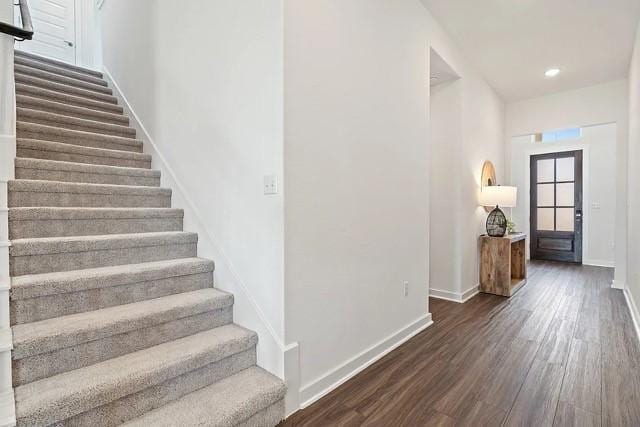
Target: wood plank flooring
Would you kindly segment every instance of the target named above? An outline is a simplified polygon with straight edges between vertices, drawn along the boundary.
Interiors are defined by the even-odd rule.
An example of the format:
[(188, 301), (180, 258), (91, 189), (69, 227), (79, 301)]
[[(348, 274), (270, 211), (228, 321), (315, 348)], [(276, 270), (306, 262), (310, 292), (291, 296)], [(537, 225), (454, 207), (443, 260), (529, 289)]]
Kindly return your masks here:
[(640, 347), (622, 291), (610, 289), (612, 269), (546, 262), (532, 262), (529, 267), (529, 282), (511, 299), (480, 294), (463, 305), (431, 298), (429, 305), (436, 323), (313, 405), (295, 414), (280, 425), (289, 426), (640, 426)]

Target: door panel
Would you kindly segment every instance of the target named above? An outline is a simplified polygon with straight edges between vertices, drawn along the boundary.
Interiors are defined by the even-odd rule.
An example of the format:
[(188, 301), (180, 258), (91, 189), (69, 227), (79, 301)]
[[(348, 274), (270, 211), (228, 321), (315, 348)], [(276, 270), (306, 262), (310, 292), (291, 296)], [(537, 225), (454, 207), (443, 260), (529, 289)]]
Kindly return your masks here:
[[(75, 29), (74, 0), (29, 0), (29, 4), (34, 30), (33, 40), (20, 42), (17, 49), (75, 64)], [(20, 15), (16, 12), (16, 22), (20, 25)]]
[(530, 162), (531, 182), (530, 206), (531, 232), (531, 259), (539, 259), (582, 263), (582, 151), (572, 151), (531, 156)]

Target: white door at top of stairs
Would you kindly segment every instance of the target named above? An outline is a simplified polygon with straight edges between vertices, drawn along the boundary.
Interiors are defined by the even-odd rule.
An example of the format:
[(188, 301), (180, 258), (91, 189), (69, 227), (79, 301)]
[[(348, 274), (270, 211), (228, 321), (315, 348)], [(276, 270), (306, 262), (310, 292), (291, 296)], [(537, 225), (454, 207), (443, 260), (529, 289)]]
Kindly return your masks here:
[[(75, 9), (74, 0), (22, 0), (28, 2), (33, 24), (34, 32), (33, 40), (18, 43), (18, 49), (24, 51), (74, 64), (76, 63), (75, 16)], [(15, 7), (15, 22), (21, 26), (19, 8)]]

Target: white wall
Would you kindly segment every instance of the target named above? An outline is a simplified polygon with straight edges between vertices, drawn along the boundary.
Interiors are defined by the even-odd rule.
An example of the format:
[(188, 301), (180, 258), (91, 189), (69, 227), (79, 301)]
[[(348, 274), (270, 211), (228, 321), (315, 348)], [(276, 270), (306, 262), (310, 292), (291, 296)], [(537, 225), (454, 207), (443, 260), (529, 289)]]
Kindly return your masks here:
[(173, 206), (186, 208), (185, 229), (199, 232), (199, 255), (216, 261), (215, 285), (235, 294), (234, 316), (237, 322), (259, 332), (259, 364), (282, 376), (282, 356), (284, 335), (283, 304), (284, 295), (283, 268), (283, 194), (264, 196), (263, 191), (263, 175), (273, 174), (282, 179), (283, 159), (282, 6), (279, 0), (233, 0), (176, 2), (167, 0), (108, 0), (100, 11), (105, 69), (117, 84), (152, 139), (144, 148), (154, 154), (154, 167), (163, 170), (163, 184), (174, 189)]
[[(286, 340), (300, 342), (301, 401), (308, 402), (393, 345), (426, 324), (429, 269), (428, 241), (429, 227), (429, 53), (432, 46), (461, 76), (461, 87), (463, 123), (459, 179), (460, 263), (446, 257), (439, 261), (460, 269), (463, 283), (472, 289), (477, 283), (477, 238), (484, 225), (484, 211), (477, 207), (477, 193), (482, 163), (489, 158), (502, 167), (504, 155), (503, 105), (496, 95), (460, 56), (453, 43), (417, 0), (372, 0), (305, 2), (290, 0), (285, 3), (285, 153), (286, 201), (285, 230)], [(403, 294), (403, 281), (409, 281), (409, 296)]]
[[(628, 84), (626, 80), (622, 80), (522, 101), (507, 105), (506, 110), (506, 138), (510, 141), (512, 137), (531, 134), (544, 131), (609, 123), (617, 123), (616, 160), (616, 177), (615, 186), (618, 191), (616, 202), (615, 261), (615, 283), (624, 283), (626, 275), (627, 205), (627, 150), (628, 106)], [(510, 144), (507, 143), (507, 159), (511, 159)], [(514, 165), (508, 165), (509, 177)]]
[(637, 327), (640, 320), (640, 315), (637, 304), (640, 304), (640, 27), (639, 25), (633, 57), (631, 63), (629, 81), (629, 145), (628, 166), (629, 174), (629, 195), (628, 218), (629, 227), (628, 252), (627, 296), (634, 313)]
[(511, 144), (511, 183), (519, 188), (517, 207), (513, 209), (513, 219), (518, 229), (530, 235), (530, 156), (544, 153), (579, 150), (583, 150), (583, 264), (613, 267), (615, 263), (615, 232), (617, 197), (616, 179), (617, 141), (617, 124), (609, 124), (584, 127), (580, 138), (549, 143), (538, 143), (532, 142), (531, 136), (517, 137), (513, 138)]

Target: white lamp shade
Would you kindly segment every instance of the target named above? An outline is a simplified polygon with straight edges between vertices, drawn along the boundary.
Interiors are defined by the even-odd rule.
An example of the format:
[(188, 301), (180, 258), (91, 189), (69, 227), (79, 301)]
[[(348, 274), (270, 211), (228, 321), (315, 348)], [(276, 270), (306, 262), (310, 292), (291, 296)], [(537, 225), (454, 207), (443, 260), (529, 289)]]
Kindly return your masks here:
[(509, 186), (484, 186), (481, 191), (480, 198), (480, 206), (489, 206), (512, 207), (516, 207), (517, 195), (517, 187)]

